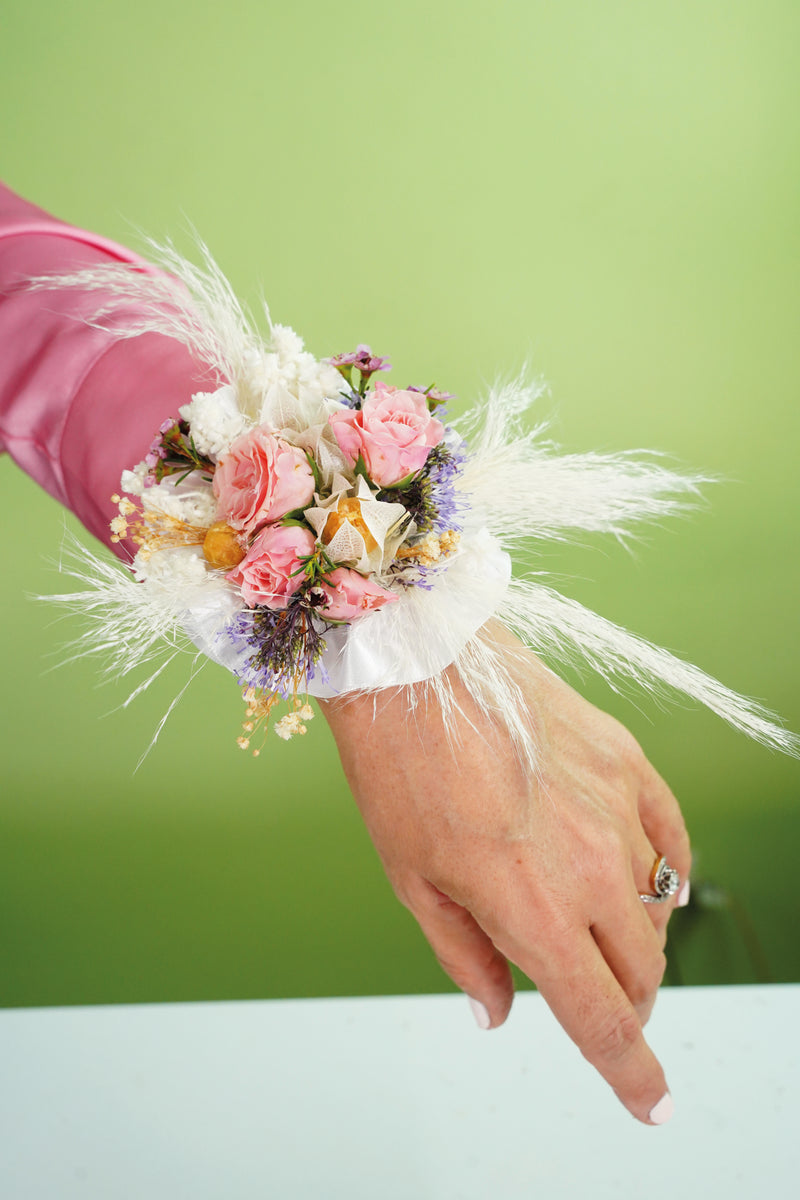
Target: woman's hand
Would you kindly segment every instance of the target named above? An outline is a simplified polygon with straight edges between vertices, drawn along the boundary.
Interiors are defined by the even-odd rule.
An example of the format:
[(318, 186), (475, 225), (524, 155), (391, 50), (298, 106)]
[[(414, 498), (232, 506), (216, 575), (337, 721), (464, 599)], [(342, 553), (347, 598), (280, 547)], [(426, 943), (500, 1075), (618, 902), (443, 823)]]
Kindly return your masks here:
[(561, 1024), (635, 1117), (646, 1123), (662, 1123), (672, 1112), (664, 1072), (641, 1034), (663, 975), (666, 923), (678, 899), (646, 906), (638, 896), (651, 890), (648, 876), (659, 853), (687, 879), (690, 865), (689, 843), (677, 802), (624, 727), (583, 700), (502, 629), (489, 635), (505, 649), (509, 667), (535, 714), (539, 762), (538, 778), (522, 768), (505, 727), (487, 720), (457, 679), (453, 679), (462, 712), (452, 746), (440, 712), (420, 709), (412, 715), (403, 689), (324, 703), (351, 788), (396, 894), (415, 916), (446, 973), (471, 997), (478, 1022), (486, 1029), (504, 1022), (514, 994), (508, 960), (513, 961), (534, 981)]

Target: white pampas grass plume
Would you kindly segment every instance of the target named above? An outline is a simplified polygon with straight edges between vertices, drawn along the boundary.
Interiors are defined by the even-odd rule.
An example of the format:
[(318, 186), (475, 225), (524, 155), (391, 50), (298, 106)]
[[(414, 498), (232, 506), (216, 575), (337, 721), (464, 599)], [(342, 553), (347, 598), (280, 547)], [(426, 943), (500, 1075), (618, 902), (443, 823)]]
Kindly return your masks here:
[[(75, 538), (68, 535), (58, 565), (61, 573), (76, 581), (80, 587), (75, 591), (36, 596), (38, 600), (55, 603), (84, 621), (86, 630), (65, 646), (62, 662), (68, 663), (87, 656), (97, 656), (103, 663), (102, 673), (109, 678), (117, 679), (150, 662), (163, 659), (165, 644), (175, 652), (191, 646), (180, 621), (186, 607), (170, 600), (166, 590), (135, 583), (129, 570), (116, 560), (95, 554)], [(137, 687), (136, 694), (144, 690), (147, 684)], [(159, 674), (160, 667), (148, 683)]]
[[(661, 456), (645, 452), (563, 454), (547, 439), (545, 423), (533, 423), (529, 414), (546, 389), (521, 377), (491, 390), (486, 400), (454, 425), (466, 442), (466, 458), (452, 498), (452, 512), (464, 515), (461, 549), (427, 595), (411, 586), (362, 639), (348, 633), (349, 649), (391, 631), (393, 637), (359, 656), (342, 691), (378, 692), (391, 676), (396, 687), (429, 675), (406, 689), (410, 710), (435, 703), (455, 731), (458, 701), (451, 679), (456, 672), (487, 717), (504, 721), (523, 760), (536, 769), (535, 716), (509, 668), (509, 652), (478, 626), (492, 615), (544, 658), (559, 663), (586, 663), (617, 689), (626, 680), (654, 694), (678, 693), (708, 706), (731, 725), (764, 744), (792, 754), (800, 754), (800, 741), (759, 704), (734, 693), (690, 664), (611, 623), (535, 580), (499, 578), (497, 561), (537, 540), (559, 540), (601, 532), (627, 542), (633, 525), (678, 514), (697, 503), (707, 476), (674, 471)], [(294, 333), (270, 323), (274, 346), (266, 345), (204, 244), (198, 238), (199, 266), (185, 261), (172, 246), (148, 245), (167, 275), (141, 266), (117, 265), (29, 281), (32, 288), (72, 287), (102, 295), (88, 320), (124, 339), (154, 332), (183, 342), (200, 365), (234, 388), (235, 405), (248, 423), (264, 420), (265, 358), (275, 350), (274, 379), (280, 401), (302, 425), (307, 410), (319, 414), (322, 396), (336, 396)], [(118, 676), (161, 656), (164, 640), (173, 651), (189, 643), (183, 628), (200, 630), (199, 614), (210, 615), (210, 645), (236, 605), (227, 607), (220, 579), (196, 586), (191, 570), (174, 575), (168, 562), (160, 582), (158, 564), (152, 559), (144, 583), (134, 584), (125, 570), (76, 545), (67, 555), (65, 569), (84, 589), (51, 598), (87, 618), (93, 631), (66, 648), (72, 658), (94, 653), (104, 659), (106, 674)], [(434, 664), (414, 673), (410, 665), (421, 659)], [(160, 673), (158, 669), (132, 694), (137, 695)], [(479, 617), (465, 622), (465, 609)]]
[(504, 625), (549, 661), (572, 665), (584, 663), (599, 674), (616, 691), (622, 683), (632, 683), (657, 697), (677, 693), (706, 706), (729, 724), (764, 745), (794, 755), (800, 754), (800, 738), (782, 727), (776, 715), (752, 699), (739, 695), (693, 665), (633, 634), (544, 585), (528, 580), (513, 579), (497, 617)]
[(182, 618), (185, 614), (185, 603), (176, 604), (165, 590), (133, 582), (130, 570), (116, 560), (95, 554), (72, 536), (67, 534), (58, 565), (59, 571), (77, 582), (79, 590), (55, 594), (37, 595), (35, 599), (55, 604), (83, 621), (84, 629), (78, 636), (64, 645), (57, 665), (61, 666), (85, 658), (98, 658), (101, 663), (101, 676), (110, 681), (119, 679), (154, 662), (158, 664), (129, 694), (119, 707), (125, 709), (156, 681), (176, 657), (190, 650), (194, 652), (194, 661), (188, 678), (161, 718), (147, 747), (137, 763), (137, 771), (155, 744), (168, 718), (208, 659), (196, 651), (183, 629)]
[(579, 531), (609, 533), (621, 540), (628, 539), (632, 522), (653, 521), (681, 512), (700, 498), (700, 486), (712, 480), (707, 476), (677, 472), (668, 468), (657, 454), (641, 452), (563, 454), (545, 438), (546, 423), (531, 426), (525, 420), (545, 390), (542, 384), (529, 384), (523, 378), (492, 388), (484, 401), (457, 423), (470, 448), (459, 488), (484, 518), (491, 531), (510, 552), (531, 539), (564, 540)]
[(185, 345), (198, 362), (209, 367), (212, 373), (233, 383), (246, 379), (253, 352), (261, 343), (251, 318), (237, 298), (231, 286), (201, 239), (196, 238), (197, 249), (201, 260), (199, 265), (186, 260), (169, 241), (163, 244), (146, 239), (152, 258), (165, 270), (157, 272), (134, 264), (119, 263), (65, 274), (34, 277), (27, 282), (32, 291), (73, 288), (89, 293), (102, 293), (102, 298), (87, 317), (88, 323), (107, 330), (120, 338), (132, 338), (147, 333), (157, 333), (179, 341)]

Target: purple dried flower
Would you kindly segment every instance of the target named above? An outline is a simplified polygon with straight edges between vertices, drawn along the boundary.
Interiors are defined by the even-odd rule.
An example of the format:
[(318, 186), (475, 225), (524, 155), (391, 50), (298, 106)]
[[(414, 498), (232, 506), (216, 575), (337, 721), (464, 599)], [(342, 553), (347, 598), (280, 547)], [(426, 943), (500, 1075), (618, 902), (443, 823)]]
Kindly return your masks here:
[(354, 352), (338, 355), (329, 360), (334, 367), (347, 366), (355, 367), (362, 373), (372, 374), (378, 371), (388, 370), (392, 367), (389, 360), (373, 355), (370, 346), (361, 343)]
[(352, 370), (357, 369), (360, 375), (358, 394), (363, 397), (370, 377), (377, 372), (391, 370), (391, 364), (389, 360), (373, 354), (370, 347), (365, 344), (360, 344), (354, 352), (338, 355), (329, 360), (352, 388)]
[(412, 385), (406, 390), (418, 393), (426, 397), (429, 412), (436, 415), (438, 419), (444, 422), (447, 418), (447, 402), (456, 398), (454, 394), (448, 393), (437, 389), (434, 385), (424, 388), (420, 386)]
[(447, 402), (456, 398), (455, 394), (448, 393), (440, 390), (432, 385), (426, 388), (420, 386), (412, 385), (407, 390), (421, 393), (425, 395), (434, 407)]
[(242, 610), (222, 633), (237, 649), (249, 651), (250, 655), (241, 671), (240, 685), (278, 694), (284, 699), (290, 699), (307, 680), (324, 672), (320, 659), (325, 647), (323, 630), (329, 626), (324, 622), (318, 622), (313, 613), (314, 603), (301, 599), (281, 610), (271, 610), (265, 607)]
[(388, 359), (373, 355), (370, 346), (361, 344), (358, 348), (355, 365), (362, 375), (369, 375), (381, 371), (387, 371), (391, 369), (391, 363)]
[(451, 530), (459, 531), (463, 528), (462, 519), (465, 500), (456, 493), (456, 482), (463, 469), (467, 455), (466, 443), (462, 442), (457, 445), (448, 447), (446, 451), (437, 456), (432, 456), (428, 473), (431, 489), (431, 501), (436, 513), (433, 522), (433, 530), (438, 534)]

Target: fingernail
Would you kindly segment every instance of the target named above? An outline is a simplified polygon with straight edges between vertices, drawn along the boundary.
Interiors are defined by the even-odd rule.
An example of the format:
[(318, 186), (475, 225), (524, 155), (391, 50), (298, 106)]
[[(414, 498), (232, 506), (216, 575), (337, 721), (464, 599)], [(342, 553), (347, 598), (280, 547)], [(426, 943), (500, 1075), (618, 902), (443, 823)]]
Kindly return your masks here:
[(478, 1027), (482, 1030), (488, 1030), (491, 1026), (491, 1019), (487, 1008), (479, 1001), (468, 995), (469, 1004)]
[(690, 886), (690, 880), (685, 880), (678, 893), (676, 903), (676, 907), (686, 907), (689, 903), (691, 887)]
[(674, 1104), (670, 1093), (666, 1092), (656, 1105), (651, 1109), (648, 1115), (650, 1122), (654, 1125), (661, 1125), (669, 1121), (674, 1112)]

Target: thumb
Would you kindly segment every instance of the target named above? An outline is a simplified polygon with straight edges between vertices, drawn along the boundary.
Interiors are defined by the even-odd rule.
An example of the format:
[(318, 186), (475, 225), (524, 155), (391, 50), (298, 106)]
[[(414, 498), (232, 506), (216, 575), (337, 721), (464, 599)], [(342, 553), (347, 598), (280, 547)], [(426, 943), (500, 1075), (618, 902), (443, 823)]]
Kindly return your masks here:
[(404, 888), (403, 901), (415, 917), (444, 971), (470, 999), (476, 1020), (481, 1028), (493, 1028), (504, 1023), (512, 1005), (514, 989), (508, 962), (467, 909), (457, 903), (425, 879), (418, 878), (413, 887)]

